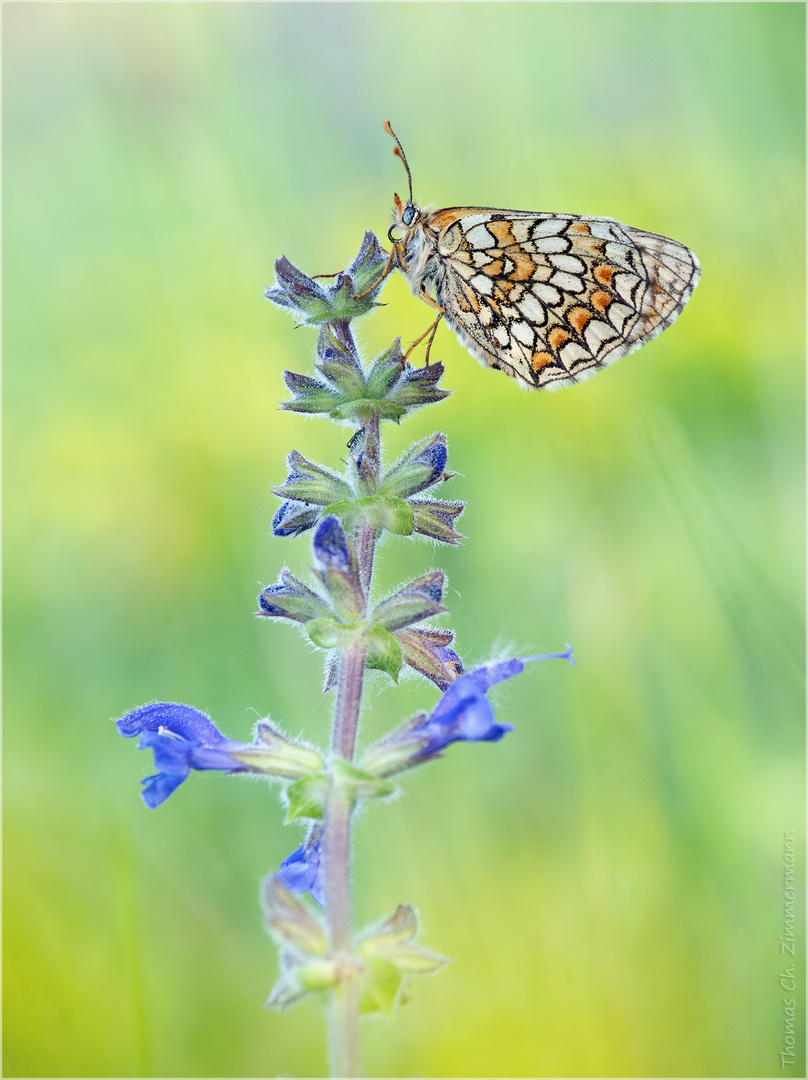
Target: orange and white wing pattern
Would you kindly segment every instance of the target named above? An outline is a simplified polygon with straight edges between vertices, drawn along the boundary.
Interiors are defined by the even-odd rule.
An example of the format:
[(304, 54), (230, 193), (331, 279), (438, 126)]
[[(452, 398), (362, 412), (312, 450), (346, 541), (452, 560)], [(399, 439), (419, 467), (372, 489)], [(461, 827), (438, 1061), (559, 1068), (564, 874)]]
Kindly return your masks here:
[(424, 213), (423, 227), (431, 234), (430, 270), (416, 274), (424, 284), (432, 284), (447, 321), (465, 347), (483, 363), (500, 370), (533, 388), (552, 388), (581, 381), (657, 336), (679, 316), (699, 280), (699, 264), (694, 252), (675, 240), (620, 224), (615, 220), (566, 214), (516, 212), (483, 208), (452, 208)]

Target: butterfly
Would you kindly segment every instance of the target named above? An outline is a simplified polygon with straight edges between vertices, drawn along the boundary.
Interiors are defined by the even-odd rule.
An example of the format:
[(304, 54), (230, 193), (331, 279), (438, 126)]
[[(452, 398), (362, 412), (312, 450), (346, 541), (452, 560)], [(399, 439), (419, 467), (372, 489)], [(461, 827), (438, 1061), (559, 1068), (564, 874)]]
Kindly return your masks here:
[(398, 265), (415, 293), (440, 312), (437, 319), (414, 345), (430, 335), (426, 355), (442, 318), (474, 358), (531, 388), (554, 388), (581, 381), (653, 339), (676, 320), (699, 281), (699, 262), (693, 251), (673, 239), (624, 225), (610, 218), (477, 207), (421, 208), (413, 198), (411, 173), (401, 144), (387, 120), (384, 127), (397, 143), (393, 152), (403, 160), (410, 187), (406, 205), (394, 194), (393, 222), (388, 235), (393, 246), (383, 277)]

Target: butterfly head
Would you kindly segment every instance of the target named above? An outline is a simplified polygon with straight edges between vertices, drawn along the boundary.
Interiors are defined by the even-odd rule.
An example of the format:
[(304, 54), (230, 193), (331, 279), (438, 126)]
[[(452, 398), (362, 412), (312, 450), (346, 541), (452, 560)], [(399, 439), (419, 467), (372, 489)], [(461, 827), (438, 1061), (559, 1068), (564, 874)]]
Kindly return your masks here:
[(421, 209), (410, 199), (405, 205), (398, 194), (394, 194), (393, 222), (388, 233), (390, 241), (396, 243), (398, 238), (392, 235), (393, 231), (403, 229), (405, 232), (416, 224), (421, 216)]

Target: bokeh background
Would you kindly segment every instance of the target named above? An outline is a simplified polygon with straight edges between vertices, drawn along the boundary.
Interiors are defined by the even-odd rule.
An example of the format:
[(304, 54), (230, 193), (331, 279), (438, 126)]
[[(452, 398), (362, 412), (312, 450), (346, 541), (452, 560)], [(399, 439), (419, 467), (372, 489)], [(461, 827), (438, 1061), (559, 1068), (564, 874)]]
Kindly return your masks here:
[[(383, 1076), (798, 1076), (805, 1061), (781, 1071), (785, 996), (780, 986), (784, 831), (802, 842), (803, 282), (804, 7), (800, 4), (4, 4), (6, 475), (6, 1076), (318, 1076), (325, 1070), (324, 1023), (315, 1001), (281, 1016), (261, 1008), (276, 976), (275, 950), (259, 924), (258, 881), (300, 842), (265, 785), (197, 774), (155, 813), (142, 807), (137, 788), (151, 761), (117, 736), (109, 718), (152, 699), (192, 702), (241, 740), (261, 714), (325, 743), (331, 706), (320, 690), (320, 661), (292, 631), (252, 619), (258, 587), (309, 563), (308, 540), (278, 541), (268, 530), (290, 449), (333, 465), (345, 453), (346, 429), (280, 412), (282, 369), (309, 370), (315, 336), (260, 298), (282, 253), (313, 274), (345, 267), (368, 227), (385, 237), (392, 194), (406, 182), (381, 123), (389, 117), (404, 143), (422, 201), (603, 214), (684, 240), (701, 255), (704, 279), (679, 323), (646, 348), (581, 387), (535, 395), (478, 366), (443, 328), (434, 347), (454, 396), (385, 436), (391, 454), (438, 427), (448, 434), (455, 477), (446, 495), (467, 500), (465, 547), (452, 551), (401, 540), (384, 547), (380, 589), (437, 564), (449, 573), (453, 625), (465, 662), (574, 644), (578, 665), (537, 665), (496, 693), (499, 716), (517, 729), (499, 745), (455, 746), (445, 760), (409, 777), (402, 800), (366, 811), (357, 831), (356, 916), (363, 925), (406, 900), (421, 909), (425, 943), (455, 959), (438, 978), (420, 981), (395, 1019), (365, 1025), (366, 1073)], [(366, 355), (423, 332), (431, 317), (399, 276), (385, 290), (386, 307), (358, 327)], [(434, 687), (417, 682), (369, 690), (363, 742), (435, 700)]]

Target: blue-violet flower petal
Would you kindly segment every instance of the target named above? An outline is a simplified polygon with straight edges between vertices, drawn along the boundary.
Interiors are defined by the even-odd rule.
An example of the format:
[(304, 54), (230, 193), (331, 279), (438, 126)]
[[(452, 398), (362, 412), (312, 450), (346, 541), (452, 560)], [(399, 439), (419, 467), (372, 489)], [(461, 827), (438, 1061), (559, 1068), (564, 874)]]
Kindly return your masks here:
[(287, 891), (294, 894), (299, 893), (310, 892), (313, 899), (321, 906), (325, 907), (325, 889), (324, 868), (320, 842), (319, 840), (309, 846), (303, 845), (297, 849), (281, 863), (281, 868), (275, 877)]
[(128, 738), (140, 735), (138, 749), (152, 749), (157, 773), (141, 781), (143, 802), (150, 808), (156, 808), (186, 779), (192, 769), (203, 770), (246, 771), (246, 767), (229, 755), (228, 750), (242, 749), (247, 745), (227, 739), (204, 713), (186, 705), (175, 703), (153, 703), (137, 708), (115, 722), (119, 733)]
[(496, 722), (493, 708), (486, 695), (491, 687), (522, 672), (526, 663), (536, 660), (556, 658), (569, 660), (573, 665), (572, 650), (569, 645), (564, 653), (539, 655), (523, 659), (514, 658), (484, 665), (463, 674), (449, 685), (432, 713), (421, 726), (412, 730), (411, 735), (428, 736), (429, 740), (417, 756), (421, 759), (435, 755), (452, 743), (458, 741), (497, 741), (507, 732), (514, 730), (513, 725)]
[(351, 563), (351, 555), (345, 531), (337, 517), (329, 515), (321, 521), (315, 533), (313, 543), (314, 553), (323, 568), (345, 572), (349, 570)]

